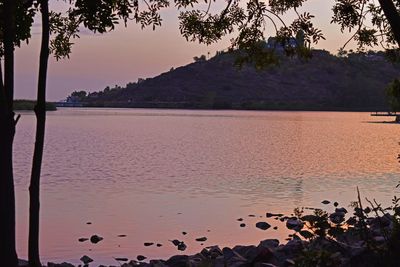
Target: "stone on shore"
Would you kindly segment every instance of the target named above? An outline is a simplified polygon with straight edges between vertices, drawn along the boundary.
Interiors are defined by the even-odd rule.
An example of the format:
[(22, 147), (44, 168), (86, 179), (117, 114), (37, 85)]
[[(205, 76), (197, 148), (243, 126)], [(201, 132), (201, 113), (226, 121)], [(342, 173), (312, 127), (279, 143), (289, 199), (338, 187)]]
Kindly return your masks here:
[(185, 255), (176, 255), (174, 256), (173, 256), (166, 261), (167, 266), (169, 266), (184, 267), (189, 266), (189, 256)]
[(142, 255), (138, 255), (137, 258), (138, 261), (142, 261), (148, 258)]
[(300, 231), (303, 227), (304, 223), (300, 220), (296, 218), (290, 218), (292, 219), (288, 219), (286, 223), (286, 227), (291, 230)]
[(103, 237), (96, 235), (92, 235), (90, 239), (90, 241), (94, 244), (95, 244), (103, 240)]
[(269, 223), (265, 222), (257, 222), (256, 225), (256, 227), (262, 230), (266, 230), (270, 228), (271, 226)]
[(278, 239), (267, 239), (262, 241), (261, 241), (258, 246), (261, 247), (263, 247), (273, 249), (278, 247), (280, 243)]
[(331, 214), (330, 213), (329, 217), (331, 221), (332, 222), (336, 224), (340, 224), (340, 223), (344, 222), (345, 218), (345, 212), (335, 212)]
[(85, 264), (90, 264), (88, 263), (93, 262), (93, 258), (92, 260), (89, 256), (85, 255), (81, 257), (80, 260), (81, 261)]

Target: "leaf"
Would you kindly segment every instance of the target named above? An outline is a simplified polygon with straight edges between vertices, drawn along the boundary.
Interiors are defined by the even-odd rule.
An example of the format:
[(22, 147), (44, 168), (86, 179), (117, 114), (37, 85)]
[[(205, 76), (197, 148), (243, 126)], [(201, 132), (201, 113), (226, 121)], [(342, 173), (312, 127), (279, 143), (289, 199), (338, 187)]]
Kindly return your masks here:
[(313, 238), (314, 236), (314, 234), (309, 231), (305, 230), (303, 230), (299, 232), (301, 236), (302, 236), (307, 239)]

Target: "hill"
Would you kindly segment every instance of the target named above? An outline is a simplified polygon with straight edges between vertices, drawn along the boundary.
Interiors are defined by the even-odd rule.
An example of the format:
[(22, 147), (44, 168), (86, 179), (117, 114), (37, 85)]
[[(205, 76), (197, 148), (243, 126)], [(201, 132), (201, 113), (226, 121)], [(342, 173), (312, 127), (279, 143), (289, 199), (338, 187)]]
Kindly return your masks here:
[(280, 64), (260, 71), (249, 65), (239, 68), (234, 66), (234, 57), (230, 54), (220, 54), (208, 60), (200, 59), (195, 62), (159, 75), (155, 77), (128, 84), (124, 87), (109, 88), (80, 97), (79, 101), (85, 106), (130, 107), (191, 108), (258, 109), (318, 110), (383, 110), (388, 109), (385, 93), (385, 89), (389, 82), (400, 76), (400, 66), (386, 61), (380, 53), (366, 54), (351, 54), (347, 57), (336, 57), (323, 50), (314, 50), (312, 59), (305, 61), (294, 58), (282, 57)]

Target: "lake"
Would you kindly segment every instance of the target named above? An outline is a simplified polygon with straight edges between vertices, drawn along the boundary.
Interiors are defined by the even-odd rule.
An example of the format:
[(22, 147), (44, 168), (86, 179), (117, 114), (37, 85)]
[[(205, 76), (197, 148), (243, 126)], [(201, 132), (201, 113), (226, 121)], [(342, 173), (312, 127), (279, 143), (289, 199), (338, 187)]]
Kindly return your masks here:
[[(389, 203), (392, 196), (397, 193), (396, 186), (400, 180), (398, 162), (400, 125), (379, 122), (383, 118), (373, 118), (367, 113), (327, 112), (221, 111), (126, 109), (107, 109), (62, 108), (54, 112), (48, 112), (41, 192), (41, 254), (44, 262), (50, 261), (78, 263), (80, 257), (86, 254), (100, 263), (118, 265), (112, 257), (126, 257), (132, 259), (141, 254), (151, 258), (167, 258), (175, 254), (194, 253), (209, 245), (232, 246), (236, 244), (257, 244), (260, 240), (277, 237), (283, 240), (288, 233), (275, 219), (265, 219), (265, 212), (291, 213), (297, 206), (332, 208), (321, 204), (322, 200), (340, 201), (345, 208), (356, 196), (356, 186), (360, 188), (363, 197), (374, 197), (380, 202)], [(27, 258), (28, 188), (34, 141), (35, 118), (33, 113), (23, 112), (17, 127), (14, 150), (14, 159), (17, 205), (17, 237), (19, 258)], [(180, 252), (167, 240), (181, 239), (189, 246), (185, 252)], [(78, 242), (80, 237), (90, 237), (94, 233), (105, 238), (100, 243)], [(257, 221), (266, 221), (279, 229), (262, 231), (254, 226)], [(163, 247), (143, 247), (144, 242), (161, 243)], [(240, 228), (237, 218), (243, 218), (247, 226)], [(209, 239), (201, 244), (193, 240), (205, 236)]]

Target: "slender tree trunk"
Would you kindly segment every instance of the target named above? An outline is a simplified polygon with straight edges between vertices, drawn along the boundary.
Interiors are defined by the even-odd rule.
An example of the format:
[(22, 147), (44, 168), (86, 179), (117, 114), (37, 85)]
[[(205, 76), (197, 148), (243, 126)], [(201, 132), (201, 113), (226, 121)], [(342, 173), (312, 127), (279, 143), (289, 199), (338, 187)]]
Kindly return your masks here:
[(15, 131), (16, 120), (14, 120), (13, 103), (14, 79), (14, 48), (15, 26), (15, 0), (4, 0), (3, 5), (4, 12), (1, 21), (3, 25), (4, 35), (3, 41), (4, 51), (4, 83), (2, 86), (0, 96), (0, 188), (0, 265), (6, 267), (13, 267), (17, 266), (18, 262), (15, 246), (15, 198), (13, 174), (12, 154)]
[(393, 0), (379, 0), (379, 2), (386, 17), (390, 25), (395, 38), (400, 48), (400, 15), (397, 10), (395, 5), (394, 4)]
[(48, 0), (43, 0), (40, 2), (42, 21), (42, 34), (39, 71), (37, 95), (37, 102), (34, 110), (37, 118), (36, 131), (36, 136), (31, 175), (30, 188), (29, 186), (30, 200), (29, 227), (29, 265), (32, 267), (37, 267), (41, 266), (39, 252), (39, 221), (40, 199), (40, 183), (41, 169), (44, 145), (46, 110), (46, 85), (47, 71), (49, 52), (49, 37), (50, 33), (49, 26), (49, 19)]

